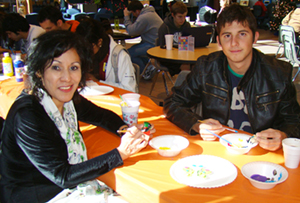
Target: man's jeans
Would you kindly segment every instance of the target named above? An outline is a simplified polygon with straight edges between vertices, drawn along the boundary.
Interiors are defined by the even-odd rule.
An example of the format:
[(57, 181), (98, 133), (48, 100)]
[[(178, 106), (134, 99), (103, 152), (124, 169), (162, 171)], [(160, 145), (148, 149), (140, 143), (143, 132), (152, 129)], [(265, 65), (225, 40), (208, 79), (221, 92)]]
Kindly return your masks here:
[(131, 57), (132, 63), (135, 63), (139, 65), (140, 69), (140, 73), (142, 73), (148, 61), (147, 52), (148, 49), (154, 47), (154, 45), (147, 42), (141, 42), (141, 43), (133, 45), (132, 47), (128, 49), (128, 51)]

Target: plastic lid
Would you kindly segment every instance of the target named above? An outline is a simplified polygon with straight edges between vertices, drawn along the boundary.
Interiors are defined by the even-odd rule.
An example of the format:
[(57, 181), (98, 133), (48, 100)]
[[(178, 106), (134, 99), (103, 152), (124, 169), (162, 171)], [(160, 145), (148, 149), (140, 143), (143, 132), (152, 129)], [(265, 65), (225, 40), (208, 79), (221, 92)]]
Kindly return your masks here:
[(4, 57), (8, 57), (9, 56), (9, 52), (4, 52)]
[(21, 59), (21, 55), (19, 54), (18, 53), (15, 57), (15, 60), (20, 60)]

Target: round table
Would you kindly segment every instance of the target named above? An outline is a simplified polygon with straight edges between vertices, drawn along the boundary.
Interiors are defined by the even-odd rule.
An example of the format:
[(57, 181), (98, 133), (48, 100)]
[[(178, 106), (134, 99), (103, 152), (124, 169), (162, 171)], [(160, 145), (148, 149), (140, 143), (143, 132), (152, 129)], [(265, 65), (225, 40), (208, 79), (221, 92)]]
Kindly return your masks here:
[(213, 52), (219, 51), (223, 49), (220, 48), (217, 43), (210, 43), (208, 46), (204, 47), (195, 48), (194, 51), (180, 51), (176, 48), (172, 48), (172, 50), (166, 50), (165, 48), (161, 48), (158, 46), (148, 49), (147, 54), (150, 58), (158, 59), (159, 61), (180, 63), (195, 64), (198, 58), (203, 55), (207, 55)]

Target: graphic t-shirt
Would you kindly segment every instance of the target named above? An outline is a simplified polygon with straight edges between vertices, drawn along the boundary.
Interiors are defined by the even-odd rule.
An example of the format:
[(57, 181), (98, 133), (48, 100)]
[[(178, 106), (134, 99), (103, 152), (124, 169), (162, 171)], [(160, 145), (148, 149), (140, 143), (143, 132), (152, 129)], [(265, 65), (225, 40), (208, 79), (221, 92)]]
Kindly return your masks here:
[(238, 93), (237, 91), (237, 87), (240, 81), (243, 76), (236, 73), (228, 66), (230, 79), (231, 80), (232, 96), (232, 100), (230, 108), (230, 116), (229, 120), (227, 124), (230, 127), (242, 130), (247, 132), (252, 133), (251, 127), (248, 116), (248, 112), (247, 107), (245, 103), (245, 98), (244, 93), (241, 89)]

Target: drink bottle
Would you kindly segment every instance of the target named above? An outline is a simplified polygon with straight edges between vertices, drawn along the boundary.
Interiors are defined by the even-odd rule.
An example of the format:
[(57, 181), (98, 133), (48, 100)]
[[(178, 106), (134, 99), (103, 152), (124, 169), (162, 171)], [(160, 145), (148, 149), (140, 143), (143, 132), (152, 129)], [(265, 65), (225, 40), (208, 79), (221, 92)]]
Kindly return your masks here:
[(9, 52), (5, 52), (4, 55), (3, 59), (2, 57), (3, 74), (6, 76), (13, 76), (14, 74), (13, 70), (12, 59), (9, 55)]
[(17, 54), (15, 59), (14, 62), (14, 67), (16, 79), (17, 82), (21, 82), (23, 81), (24, 67), (24, 62), (21, 58), (20, 54)]
[(119, 21), (118, 16), (115, 16), (114, 23), (116, 31), (117, 30), (119, 30)]

